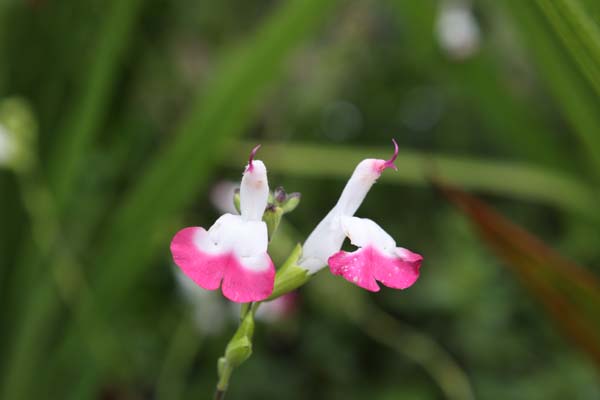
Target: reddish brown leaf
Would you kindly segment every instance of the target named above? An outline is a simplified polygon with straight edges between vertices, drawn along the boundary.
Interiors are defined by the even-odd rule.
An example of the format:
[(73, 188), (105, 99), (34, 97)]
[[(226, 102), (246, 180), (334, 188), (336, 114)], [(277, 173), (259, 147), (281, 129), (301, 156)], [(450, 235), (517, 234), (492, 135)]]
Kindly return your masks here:
[(520, 279), (531, 294), (541, 303), (563, 333), (589, 355), (600, 369), (600, 283), (597, 277), (588, 270), (565, 258), (532, 234), (507, 219), (477, 198), (459, 189), (435, 181), (434, 186), (441, 191), (448, 200), (462, 211), (476, 227), (481, 237)]

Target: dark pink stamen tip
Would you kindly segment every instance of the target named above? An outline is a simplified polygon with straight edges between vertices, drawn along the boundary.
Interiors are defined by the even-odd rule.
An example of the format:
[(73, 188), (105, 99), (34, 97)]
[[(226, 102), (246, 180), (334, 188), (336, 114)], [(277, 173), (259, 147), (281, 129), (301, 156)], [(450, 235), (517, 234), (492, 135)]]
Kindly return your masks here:
[(255, 156), (261, 145), (259, 144), (253, 148), (250, 154), (249, 158), (249, 162), (248, 166), (247, 171), (251, 172), (253, 168), (253, 161)]
[(392, 137), (392, 141), (394, 145), (394, 153), (391, 159), (385, 161), (384, 166), (383, 164), (383, 169), (388, 168), (392, 168), (397, 171), (397, 168), (394, 163), (398, 156), (399, 148), (397, 142)]

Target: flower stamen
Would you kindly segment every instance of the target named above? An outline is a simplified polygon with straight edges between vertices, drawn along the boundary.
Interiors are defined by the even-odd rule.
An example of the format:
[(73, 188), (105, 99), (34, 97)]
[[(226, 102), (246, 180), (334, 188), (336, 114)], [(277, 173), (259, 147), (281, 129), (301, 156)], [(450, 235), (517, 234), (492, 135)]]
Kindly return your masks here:
[(259, 144), (253, 148), (251, 152), (249, 157), (249, 161), (248, 166), (246, 170), (248, 172), (252, 172), (253, 168), (253, 161), (255, 156), (257, 152), (261, 146), (261, 144)]
[(398, 156), (399, 150), (399, 148), (397, 142), (392, 137), (392, 141), (394, 146), (394, 153), (392, 157), (384, 162), (381, 168), (381, 172), (382, 171), (387, 168), (393, 168), (396, 172), (398, 169), (394, 163)]

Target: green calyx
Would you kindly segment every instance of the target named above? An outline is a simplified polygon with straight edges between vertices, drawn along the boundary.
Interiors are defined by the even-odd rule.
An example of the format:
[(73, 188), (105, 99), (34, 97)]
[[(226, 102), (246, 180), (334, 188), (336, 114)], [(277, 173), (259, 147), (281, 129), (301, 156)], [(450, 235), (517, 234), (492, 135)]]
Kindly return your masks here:
[(271, 295), (266, 301), (272, 300), (282, 295), (290, 292), (305, 284), (311, 277), (304, 268), (301, 267), (297, 264), (302, 252), (302, 248), (300, 244), (298, 244), (280, 269), (276, 273), (273, 293)]
[(252, 353), (252, 339), (254, 331), (254, 312), (247, 312), (236, 332), (228, 344), (225, 351), (225, 359), (228, 365), (233, 368), (236, 368), (249, 358)]
[(281, 221), (281, 219), (284, 213), (282, 208), (274, 205), (269, 205), (265, 210), (263, 217), (263, 221), (266, 223), (267, 227), (269, 240), (271, 240)]

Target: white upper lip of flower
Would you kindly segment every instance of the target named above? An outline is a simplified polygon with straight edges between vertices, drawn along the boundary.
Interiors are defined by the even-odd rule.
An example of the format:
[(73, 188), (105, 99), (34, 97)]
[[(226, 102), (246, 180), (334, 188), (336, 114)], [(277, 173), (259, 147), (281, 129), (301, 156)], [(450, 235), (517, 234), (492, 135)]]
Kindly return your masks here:
[(326, 266), (330, 257), (340, 249), (346, 236), (342, 224), (342, 217), (352, 217), (358, 209), (372, 186), (386, 168), (395, 168), (394, 162), (398, 154), (398, 146), (394, 139), (394, 155), (390, 160), (370, 159), (365, 159), (358, 164), (343, 190), (341, 195), (335, 206), (317, 226), (309, 236), (303, 246), (303, 253), (298, 265), (313, 274)]
[(243, 175), (240, 190), (240, 207), (241, 215), (244, 220), (261, 221), (263, 214), (268, 202), (269, 190), (267, 179), (267, 173), (266, 168), (263, 162), (259, 160), (250, 160), (247, 168)]

